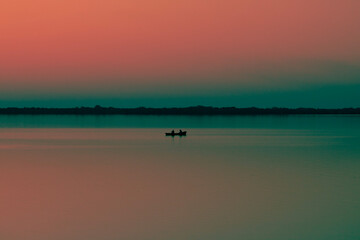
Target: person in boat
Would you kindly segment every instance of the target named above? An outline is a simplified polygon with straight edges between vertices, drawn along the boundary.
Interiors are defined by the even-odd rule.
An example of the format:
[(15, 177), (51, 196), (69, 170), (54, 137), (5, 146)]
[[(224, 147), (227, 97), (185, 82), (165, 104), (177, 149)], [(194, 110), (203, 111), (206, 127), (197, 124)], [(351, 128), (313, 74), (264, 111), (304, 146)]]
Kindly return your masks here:
[(184, 132), (180, 129), (179, 132), (180, 135)]
[(172, 130), (171, 133), (173, 136), (175, 134), (174, 130)]

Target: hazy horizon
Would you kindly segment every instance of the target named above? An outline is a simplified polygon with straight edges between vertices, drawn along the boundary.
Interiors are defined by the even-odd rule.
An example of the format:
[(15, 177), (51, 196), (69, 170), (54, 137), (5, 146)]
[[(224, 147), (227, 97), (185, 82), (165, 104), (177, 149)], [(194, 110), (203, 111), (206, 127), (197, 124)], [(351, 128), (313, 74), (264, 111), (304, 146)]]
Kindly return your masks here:
[(14, 96), (8, 98), (0, 97), (0, 107), (75, 107), (83, 106), (88, 107), (99, 105), (106, 107), (132, 108), (135, 107), (185, 107), (202, 105), (203, 106), (226, 107), (250, 107), (269, 108), (274, 107), (297, 108), (301, 107), (310, 108), (336, 108), (359, 107), (360, 99), (360, 84), (353, 84), (349, 85), (340, 84), (333, 85), (309, 87), (287, 90), (250, 91), (246, 91), (242, 94), (234, 94), (222, 95), (218, 94), (178, 96), (163, 96), (159, 95), (155, 96), (148, 95), (131, 97), (131, 96), (116, 97), (108, 96), (58, 96), (26, 97), (18, 98)]

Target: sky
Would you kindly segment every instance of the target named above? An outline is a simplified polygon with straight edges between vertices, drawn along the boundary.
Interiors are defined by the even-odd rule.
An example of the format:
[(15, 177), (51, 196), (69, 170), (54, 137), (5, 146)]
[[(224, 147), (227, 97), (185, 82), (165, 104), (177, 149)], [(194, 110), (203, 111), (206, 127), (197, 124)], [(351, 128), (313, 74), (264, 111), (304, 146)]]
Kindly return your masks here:
[(249, 107), (356, 107), (360, 106), (360, 1), (356, 0), (186, 0), (179, 1), (154, 0), (13, 0), (0, 2), (0, 107), (15, 106), (67, 107), (98, 105), (120, 107), (135, 107), (139, 106), (160, 107), (203, 105)]

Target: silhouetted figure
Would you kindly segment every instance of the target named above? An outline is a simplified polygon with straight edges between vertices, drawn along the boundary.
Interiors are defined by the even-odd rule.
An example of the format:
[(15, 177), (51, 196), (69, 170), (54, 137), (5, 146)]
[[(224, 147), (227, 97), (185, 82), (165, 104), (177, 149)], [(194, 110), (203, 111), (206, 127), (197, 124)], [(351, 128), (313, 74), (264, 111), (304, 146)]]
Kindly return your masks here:
[(165, 136), (174, 136), (172, 137), (177, 136), (186, 136), (187, 132), (188, 131), (182, 131), (180, 128), (179, 132), (174, 133), (176, 132), (173, 130), (170, 132), (165, 133)]

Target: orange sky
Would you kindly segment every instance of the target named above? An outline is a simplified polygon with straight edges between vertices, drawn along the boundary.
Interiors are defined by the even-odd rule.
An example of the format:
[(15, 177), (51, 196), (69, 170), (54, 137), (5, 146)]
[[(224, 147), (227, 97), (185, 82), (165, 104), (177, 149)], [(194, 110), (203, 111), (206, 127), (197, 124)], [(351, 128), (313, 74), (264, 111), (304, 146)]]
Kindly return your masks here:
[(360, 58), (360, 13), (360, 0), (314, 0), (310, 1), (298, 0), (271, 0), (267, 1), (241, 0), (185, 0), (179, 1), (155, 0), (12, 0), (0, 3), (0, 82), (3, 88), (22, 92), (31, 91), (36, 88), (53, 89), (79, 88), (85, 84), (93, 92), (100, 87), (108, 89), (134, 86), (132, 91), (136, 92), (136, 86), (146, 88), (153, 84), (174, 84), (184, 83), (197, 85), (207, 83), (215, 85), (224, 82), (241, 86), (241, 84), (272, 85), (268, 80), (252, 76), (263, 70), (263, 74), (282, 74), (282, 68), (294, 69), (294, 71), (317, 72), (325, 68), (306, 68), (315, 61), (321, 66), (330, 62), (359, 66)]

